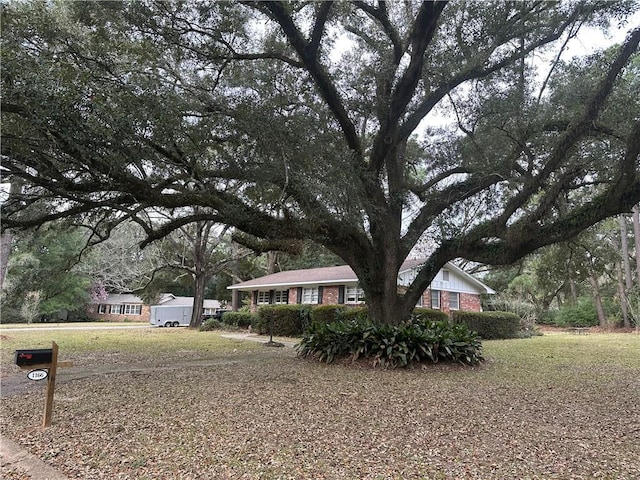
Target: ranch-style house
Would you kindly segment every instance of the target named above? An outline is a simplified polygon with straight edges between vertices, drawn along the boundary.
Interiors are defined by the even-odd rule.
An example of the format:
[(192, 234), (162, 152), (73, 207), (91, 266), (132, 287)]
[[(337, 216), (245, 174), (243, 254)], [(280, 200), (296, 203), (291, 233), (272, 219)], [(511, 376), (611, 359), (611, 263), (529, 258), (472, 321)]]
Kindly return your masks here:
[[(286, 271), (276, 273), (231, 285), (228, 289), (251, 293), (251, 308), (255, 311), (260, 305), (275, 304), (337, 304), (356, 305), (365, 303), (363, 290), (359, 287), (357, 277), (349, 265)], [(438, 273), (428, 288), (424, 291), (418, 306), (442, 310), (446, 313), (456, 310), (482, 311), (480, 294), (494, 294), (495, 291), (454, 264), (449, 262)], [(423, 260), (416, 259), (404, 261), (398, 277), (398, 287), (401, 288), (411, 282)]]

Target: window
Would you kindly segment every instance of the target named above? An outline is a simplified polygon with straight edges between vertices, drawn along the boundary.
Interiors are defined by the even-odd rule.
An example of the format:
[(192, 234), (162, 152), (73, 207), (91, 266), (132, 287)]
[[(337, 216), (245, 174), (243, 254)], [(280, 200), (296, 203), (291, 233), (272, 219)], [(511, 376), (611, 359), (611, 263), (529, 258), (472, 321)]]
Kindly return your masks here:
[(208, 315), (212, 315), (215, 313), (216, 309), (214, 308), (203, 308), (203, 315), (208, 316)]
[(448, 270), (444, 270), (443, 268), (442, 273), (442, 275), (443, 281), (448, 282), (450, 279), (450, 275)]
[(260, 305), (269, 304), (270, 295), (270, 291), (259, 291), (258, 293), (257, 300), (257, 304)]
[(457, 292), (449, 292), (449, 306), (450, 310), (459, 310), (459, 293)]
[(318, 304), (318, 288), (316, 287), (314, 288), (302, 288), (302, 299), (301, 304)]
[(288, 290), (280, 290), (278, 291), (274, 291), (274, 303), (277, 304), (287, 304), (288, 302)]
[(139, 304), (125, 304), (124, 307), (124, 314), (129, 315), (141, 315), (142, 311), (142, 306)]
[(364, 303), (364, 293), (362, 289), (356, 286), (345, 286), (345, 303), (349, 304), (358, 303)]
[(110, 314), (121, 314), (122, 305), (111, 305), (110, 308)]
[(436, 309), (440, 309), (440, 291), (438, 290), (431, 290), (430, 294), (431, 296), (431, 308)]
[(107, 305), (103, 304), (100, 304), (98, 307), (98, 314), (106, 314), (107, 312)]

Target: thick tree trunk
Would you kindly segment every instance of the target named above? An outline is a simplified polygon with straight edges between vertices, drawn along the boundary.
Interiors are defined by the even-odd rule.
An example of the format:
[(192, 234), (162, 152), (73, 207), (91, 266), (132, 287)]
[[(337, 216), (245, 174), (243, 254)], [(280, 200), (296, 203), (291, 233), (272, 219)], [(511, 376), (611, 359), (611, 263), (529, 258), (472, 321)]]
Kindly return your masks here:
[(603, 327), (607, 325), (607, 321), (603, 306), (597, 278), (593, 275), (591, 275), (588, 280), (592, 288), (598, 321), (599, 326)]
[(626, 219), (624, 215), (620, 215), (619, 220), (621, 237), (622, 257), (622, 261), (624, 270), (624, 274), (626, 291), (629, 291), (632, 287), (632, 271), (630, 261), (628, 239), (628, 233)]
[(199, 328), (202, 323), (203, 309), (204, 296), (207, 279), (207, 276), (202, 272), (198, 272), (194, 280), (194, 297), (192, 315), (189, 328)]
[(278, 252), (274, 251), (268, 251), (267, 253), (267, 257), (266, 274), (269, 275), (275, 273), (276, 273), (276, 268), (278, 257)]
[(618, 294), (620, 301), (621, 309), (623, 324), (626, 328), (630, 326), (629, 319), (629, 315), (628, 300), (627, 296), (625, 292), (625, 287), (622, 268), (620, 263), (616, 263), (617, 280), (617, 284)]
[(569, 279), (570, 291), (570, 299), (569, 303), (573, 305), (577, 302), (577, 298), (578, 296), (576, 283), (574, 279)]
[(634, 237), (635, 249), (636, 271), (636, 285), (640, 288), (640, 209), (637, 205), (633, 207), (633, 223)]
[(10, 255), (12, 240), (12, 233), (8, 230), (0, 234), (0, 290), (3, 289)]
[(364, 291), (370, 319), (377, 324), (387, 324), (394, 325), (400, 323), (402, 316), (398, 293), (398, 279), (399, 264), (389, 255), (380, 255), (375, 259), (361, 257), (362, 264), (353, 266), (360, 279), (360, 284)]
[(378, 272), (370, 272), (371, 286), (362, 285), (365, 292), (370, 317), (373, 322), (377, 324), (395, 324), (399, 323), (401, 314), (398, 308), (397, 277), (397, 273), (386, 272), (381, 268)]
[[(237, 243), (233, 242), (231, 244), (231, 250), (234, 260), (231, 266), (231, 270), (232, 282), (234, 284), (238, 283), (243, 280), (240, 278), (239, 257), (239, 247)], [(239, 310), (241, 306), (240, 297), (240, 291), (233, 289), (231, 292), (231, 302), (232, 310), (235, 312)]]

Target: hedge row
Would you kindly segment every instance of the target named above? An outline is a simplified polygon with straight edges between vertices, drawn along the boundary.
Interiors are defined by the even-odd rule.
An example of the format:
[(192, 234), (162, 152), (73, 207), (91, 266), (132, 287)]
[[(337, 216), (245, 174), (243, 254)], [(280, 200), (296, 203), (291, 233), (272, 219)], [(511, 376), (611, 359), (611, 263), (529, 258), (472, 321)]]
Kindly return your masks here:
[[(324, 325), (339, 321), (352, 321), (361, 322), (369, 320), (367, 307), (361, 306), (352, 307), (344, 305), (320, 305), (315, 307), (295, 304), (297, 305), (285, 305), (263, 306), (259, 309), (252, 325), (255, 332), (259, 334), (270, 334), (271, 324), (273, 329), (273, 335), (280, 336), (300, 336), (310, 325)], [(411, 321), (423, 322), (448, 320), (448, 316), (443, 312), (426, 308), (415, 308)], [(225, 313), (223, 321), (227, 322)]]
[[(221, 323), (244, 329), (251, 326), (254, 332), (262, 335), (291, 336), (300, 336), (311, 327), (326, 325), (336, 322), (353, 322), (360, 323), (369, 321), (367, 307), (351, 307), (343, 305), (322, 305), (314, 307), (307, 305), (267, 305), (260, 307), (257, 313), (241, 312), (224, 312)], [(474, 312), (458, 311), (453, 313), (451, 319), (454, 324), (463, 324), (485, 340), (518, 337), (520, 329), (520, 320), (517, 315), (507, 312)], [(425, 308), (415, 308), (411, 318), (410, 323), (426, 324), (432, 322), (445, 322), (449, 320), (448, 315), (441, 311)], [(210, 325), (219, 328), (219, 324)]]
[(457, 311), (452, 314), (452, 321), (457, 324), (464, 324), (471, 330), (477, 333), (483, 340), (515, 338), (519, 337), (520, 325), (520, 318), (515, 313), (494, 311), (488, 312), (477, 312)]
[(224, 312), (221, 319), (224, 324), (230, 325), (234, 327), (243, 328), (247, 328), (255, 323), (256, 319), (256, 314), (249, 312), (237, 311), (239, 312)]
[(255, 332), (262, 335), (267, 335), (272, 334), (278, 336), (300, 336), (304, 330), (310, 324), (310, 307), (307, 305), (286, 305), (268, 306), (266, 305), (259, 308), (255, 322), (252, 327)]

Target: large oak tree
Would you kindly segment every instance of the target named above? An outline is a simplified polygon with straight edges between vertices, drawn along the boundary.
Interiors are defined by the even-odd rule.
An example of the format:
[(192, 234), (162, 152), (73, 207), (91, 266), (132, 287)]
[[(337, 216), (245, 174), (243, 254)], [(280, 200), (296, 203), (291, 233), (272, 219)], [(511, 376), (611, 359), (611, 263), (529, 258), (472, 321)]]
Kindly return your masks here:
[[(158, 2), (150, 1), (125, 3), (18, 3), (3, 6), (2, 134), (3, 175), (21, 180), (23, 187), (2, 205), (2, 228), (30, 227), (65, 216), (92, 220), (98, 236), (128, 217), (141, 223), (150, 242), (194, 221), (211, 221), (231, 225), (244, 233), (243, 242), (266, 248), (286, 248), (291, 241), (309, 239), (337, 254), (354, 269), (366, 294), (373, 320), (392, 324), (407, 317), (422, 292), (445, 262), (458, 258), (493, 264), (508, 264), (542, 246), (568, 239), (602, 219), (628, 210), (640, 200), (640, 123), (633, 102), (613, 114), (611, 99), (626, 92), (625, 73), (638, 50), (640, 28), (631, 29), (623, 45), (602, 57), (598, 75), (580, 76), (580, 90), (569, 96), (552, 67), (548, 77), (535, 73), (541, 55), (557, 66), (555, 54), (580, 28), (626, 17), (638, 5), (634, 2), (587, 1), (543, 2)], [(406, 292), (397, 292), (397, 273), (404, 259), (425, 239), (433, 246), (419, 274)], [(426, 129), (425, 122), (442, 114), (455, 121), (456, 129)], [(607, 154), (600, 160), (582, 155), (596, 144)], [(163, 209), (169, 220), (148, 222), (151, 209)]]

